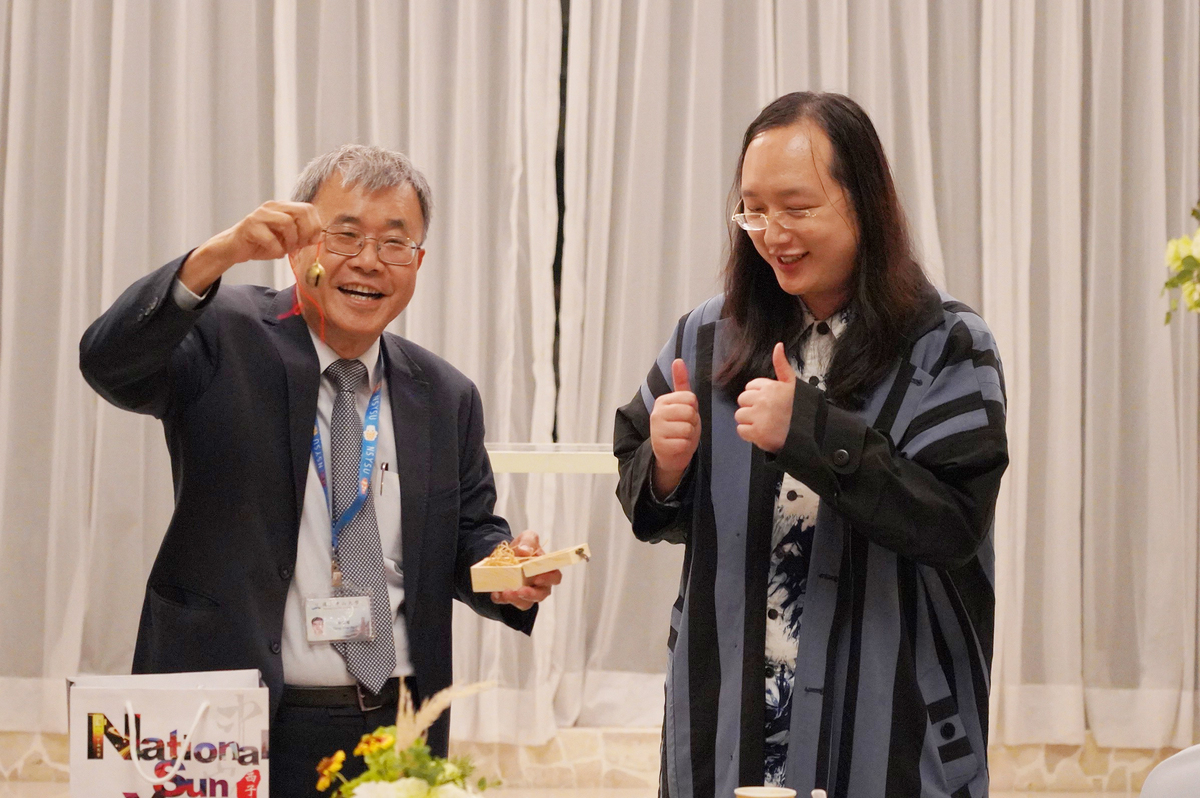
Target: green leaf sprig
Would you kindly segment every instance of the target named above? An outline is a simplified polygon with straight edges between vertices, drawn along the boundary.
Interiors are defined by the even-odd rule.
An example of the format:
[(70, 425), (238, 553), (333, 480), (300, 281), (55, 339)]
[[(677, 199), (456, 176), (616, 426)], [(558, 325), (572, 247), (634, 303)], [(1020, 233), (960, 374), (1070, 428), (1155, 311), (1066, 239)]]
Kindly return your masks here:
[[(1169, 324), (1175, 311), (1179, 308), (1179, 298), (1174, 294), (1177, 290), (1186, 310), (1200, 313), (1200, 228), (1190, 237), (1186, 235), (1168, 241), (1165, 253), (1165, 260), (1170, 274), (1163, 287), (1162, 293), (1169, 295), (1169, 305), (1164, 322)], [(1200, 202), (1190, 213), (1200, 223)]]
[(366, 770), (356, 778), (348, 780), (340, 772), (346, 757), (344, 751), (338, 751), (318, 764), (318, 791), (334, 788), (331, 798), (465, 798), (475, 791), (482, 792), (501, 783), (482, 778), (468, 787), (475, 768), (468, 757), (441, 758), (433, 755), (425, 739), (426, 732), (453, 700), (492, 687), (490, 682), (461, 687), (453, 686), (437, 693), (416, 708), (406, 686), (401, 682), (396, 724), (378, 728), (362, 737), (352, 754), (363, 758)]

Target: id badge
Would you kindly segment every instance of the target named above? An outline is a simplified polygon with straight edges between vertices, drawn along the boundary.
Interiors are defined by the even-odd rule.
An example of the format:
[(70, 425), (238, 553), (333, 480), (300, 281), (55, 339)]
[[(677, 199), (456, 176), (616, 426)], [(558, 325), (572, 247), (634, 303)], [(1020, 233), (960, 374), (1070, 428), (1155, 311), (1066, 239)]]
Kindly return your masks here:
[(369, 641), (375, 637), (370, 595), (339, 595), (319, 598), (307, 598), (305, 605), (308, 642), (313, 643), (328, 643), (348, 641)]

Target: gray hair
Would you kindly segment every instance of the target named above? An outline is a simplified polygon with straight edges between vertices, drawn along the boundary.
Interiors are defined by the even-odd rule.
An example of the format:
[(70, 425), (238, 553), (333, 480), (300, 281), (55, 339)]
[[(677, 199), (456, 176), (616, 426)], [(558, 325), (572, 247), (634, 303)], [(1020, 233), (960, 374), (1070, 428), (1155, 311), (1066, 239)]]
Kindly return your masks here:
[(423, 218), (423, 232), (427, 233), (431, 220), (433, 202), (430, 188), (425, 178), (404, 154), (372, 145), (346, 144), (331, 152), (318, 156), (309, 162), (297, 179), (291, 198), (294, 202), (312, 202), (321, 187), (333, 174), (336, 169), (340, 174), (343, 184), (357, 186), (370, 193), (407, 184), (415, 190)]

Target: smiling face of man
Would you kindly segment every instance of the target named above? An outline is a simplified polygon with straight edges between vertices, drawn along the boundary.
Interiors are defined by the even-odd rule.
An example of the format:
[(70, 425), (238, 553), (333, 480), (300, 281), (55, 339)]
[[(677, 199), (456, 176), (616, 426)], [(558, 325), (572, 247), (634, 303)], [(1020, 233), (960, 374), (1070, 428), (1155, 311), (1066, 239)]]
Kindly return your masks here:
[[(378, 259), (377, 243), (390, 239), (400, 239), (419, 244), (424, 238), (424, 221), (415, 189), (408, 184), (368, 193), (356, 185), (346, 186), (337, 174), (324, 183), (312, 201), (326, 230), (351, 231), (378, 241), (368, 241), (356, 256), (335, 255), (324, 243), (320, 248), (319, 258), (326, 274), (315, 288), (307, 285), (301, 293), (303, 314), (310, 327), (342, 358), (355, 358), (365, 352), (407, 305), (412, 297), (424, 250), (417, 250), (410, 264), (400, 266), (384, 263)], [(314, 245), (301, 250), (295, 257), (293, 265), (298, 276), (306, 275), (318, 255), (318, 247)]]

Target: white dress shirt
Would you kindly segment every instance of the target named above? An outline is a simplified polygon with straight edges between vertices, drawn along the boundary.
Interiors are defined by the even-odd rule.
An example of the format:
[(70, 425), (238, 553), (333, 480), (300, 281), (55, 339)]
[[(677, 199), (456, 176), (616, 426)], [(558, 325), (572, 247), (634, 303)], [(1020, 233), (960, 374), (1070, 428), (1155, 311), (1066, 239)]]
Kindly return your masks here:
[[(286, 602), (282, 642), (282, 655), (285, 683), (303, 686), (349, 685), (355, 683), (342, 658), (329, 643), (309, 643), (304, 601), (311, 597), (325, 597), (331, 594), (331, 521), (326, 495), (310, 455), (305, 494), (299, 531), (295, 569)], [(389, 600), (394, 620), (393, 634), (396, 648), (396, 669), (393, 675), (403, 677), (412, 674), (404, 616), (399, 610), (404, 598), (400, 526), (401, 502), (396, 466), (395, 440), (387, 385), (378, 340), (358, 359), (366, 366), (370, 384), (364, 383), (356, 393), (356, 403), (360, 418), (364, 417), (373, 388), (382, 380), (378, 443), (371, 487), (380, 535)], [(317, 424), (327, 462), (329, 458), (329, 425), (337, 388), (324, 372), (339, 356), (310, 330), (321, 373), (317, 405)]]

